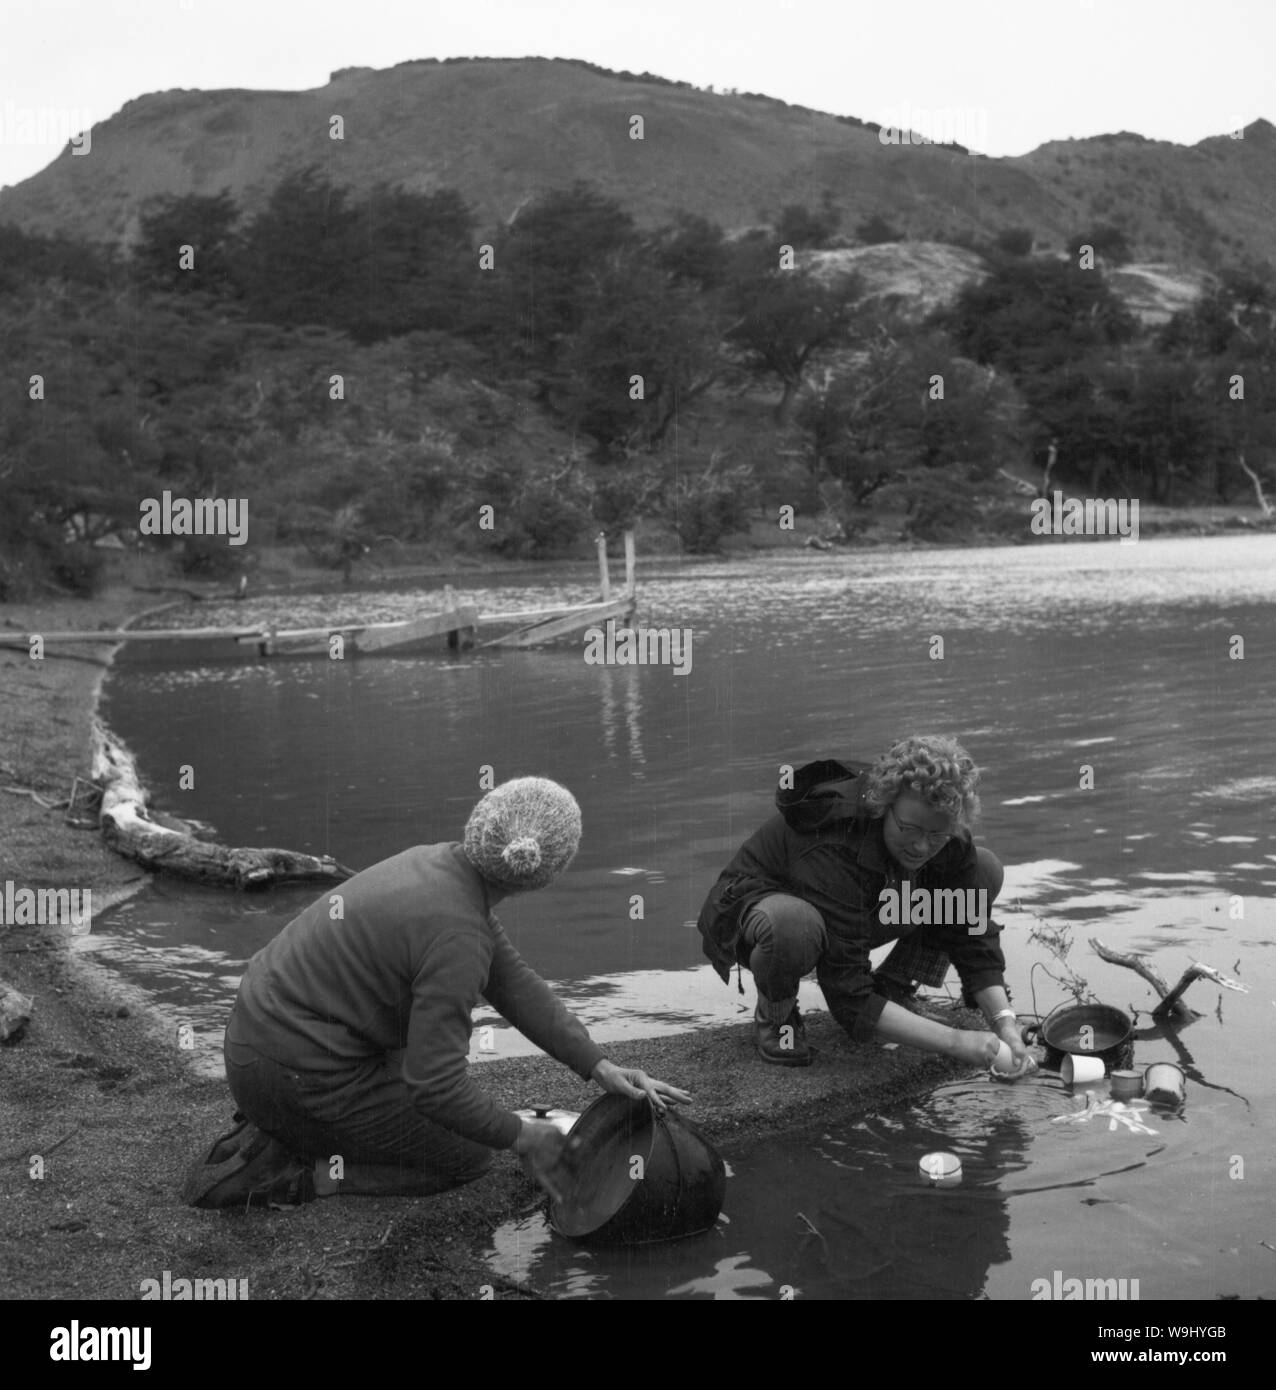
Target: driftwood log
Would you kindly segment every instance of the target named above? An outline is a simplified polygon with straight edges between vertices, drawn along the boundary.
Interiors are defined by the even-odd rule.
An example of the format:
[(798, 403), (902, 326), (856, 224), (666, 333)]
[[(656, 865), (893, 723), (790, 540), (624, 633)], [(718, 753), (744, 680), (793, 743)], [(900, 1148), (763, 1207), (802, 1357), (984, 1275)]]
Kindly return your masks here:
[(150, 814), (131, 753), (102, 724), (95, 722), (92, 779), (103, 788), (99, 820), (104, 840), (113, 849), (145, 867), (201, 882), (243, 888), (256, 888), (275, 883), (315, 881), (342, 882), (355, 872), (333, 859), (276, 848), (234, 848), (207, 841), (209, 828), (200, 822)]
[(34, 1001), (0, 980), (0, 1042), (8, 1043), (17, 1042), (30, 1019), (34, 1008)]
[(1200, 978), (1209, 978), (1222, 987), (1248, 993), (1248, 987), (1230, 979), (1214, 968), (1197, 962), (1190, 966), (1171, 991), (1158, 972), (1141, 957), (1117, 952), (1107, 947), (1095, 937), (1088, 940), (1092, 949), (1104, 960), (1131, 969), (1148, 981), (1159, 996), (1160, 1002), (1152, 1012), (1153, 1019), (1185, 1022), (1200, 1016), (1183, 1001), (1182, 996), (1192, 982)]

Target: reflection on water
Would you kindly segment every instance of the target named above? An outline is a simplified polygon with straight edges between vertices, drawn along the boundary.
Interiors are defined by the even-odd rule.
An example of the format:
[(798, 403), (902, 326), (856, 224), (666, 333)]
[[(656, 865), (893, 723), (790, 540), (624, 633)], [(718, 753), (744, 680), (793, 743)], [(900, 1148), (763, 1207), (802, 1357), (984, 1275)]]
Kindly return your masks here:
[[(1082, 1104), (1053, 1074), (1041, 1073), (1026, 1082), (959, 1081), (939, 1088), (919, 1103), (734, 1152), (723, 1215), (713, 1233), (664, 1246), (586, 1249), (551, 1232), (540, 1213), (506, 1224), (495, 1233), (488, 1259), (496, 1271), (563, 1298), (866, 1299), (1031, 1299), (1035, 1281), (1062, 1278), (1139, 1280), (1139, 1298), (1208, 1298), (1227, 1293), (1269, 1293), (1275, 1283), (1256, 1234), (1246, 1235), (1244, 1184), (1224, 1187), (1242, 1114), (1237, 1100), (1194, 1092), (1191, 1112), (1178, 1115), (1137, 1102), (1152, 1135), (1100, 1115), (1087, 1124), (1060, 1122)], [(917, 1167), (922, 1155), (950, 1151), (961, 1159), (962, 1177), (954, 1187), (932, 1184)]]
[[(1145, 954), (1171, 982), (1197, 957), (1252, 983), (1250, 997), (1228, 997), (1180, 1038), (1202, 1081), (1182, 1123), (1197, 1141), (1157, 1158), (1158, 1181), (1192, 1182), (1211, 1194), (1199, 1249), (1172, 1242), (1182, 1270), (1156, 1270), (1163, 1288), (1263, 1286), (1245, 1223), (1257, 1185), (1225, 1181), (1222, 1151), (1271, 1153), (1273, 1084), (1253, 1060), (1264, 1054), (1273, 998), (1276, 542), (1263, 538), (1040, 546), (1012, 550), (807, 556), (682, 568), (640, 566), (640, 623), (694, 631), (695, 665), (685, 678), (658, 666), (588, 667), (580, 647), (333, 662), (326, 659), (257, 661), (240, 653), (130, 649), (107, 682), (106, 718), (137, 753), (156, 805), (214, 823), (224, 840), (329, 854), (360, 868), (414, 844), (457, 838), (489, 764), (498, 778), (535, 773), (554, 777), (576, 793), (583, 810), (583, 846), (568, 874), (548, 891), (506, 901), (500, 916), (518, 948), (585, 1018), (600, 1041), (740, 1018), (749, 1001), (725, 986), (705, 966), (693, 924), (706, 890), (733, 849), (770, 814), (778, 768), (820, 756), (871, 756), (906, 731), (947, 730), (961, 737), (985, 769), (982, 839), (1008, 868), (998, 915), (1017, 1006), (1044, 1012), (1064, 997), (1035, 964), (1058, 966), (1027, 938), (1041, 919), (1075, 929), (1069, 962), (1092, 991), (1130, 1013), (1150, 1006), (1148, 987), (1131, 973), (1095, 960), (1087, 938)], [(728, 1225), (693, 1249), (654, 1259), (663, 1292), (773, 1297), (780, 1284), (839, 1296), (1026, 1296), (1017, 1247), (1012, 1279), (988, 1192), (1016, 1195), (1011, 1175), (1030, 1158), (1035, 1185), (1054, 1155), (1105, 1186), (1146, 1180), (1102, 1176), (1111, 1157), (1077, 1147), (1108, 1139), (1064, 1136), (1027, 1098), (1035, 1093), (999, 1089), (995, 1100), (962, 1101), (981, 1117), (960, 1199), (911, 1186), (917, 1153), (964, 1142), (921, 1113), (902, 1145), (875, 1156), (864, 1134), (832, 1136), (821, 1152), (844, 1158), (834, 1140), (851, 1144), (864, 1208), (843, 1206), (827, 1195), (843, 1171), (820, 1154), (790, 1154), (803, 1211), (824, 1245), (742, 1164), (728, 1194)], [(148, 892), (97, 922), (91, 949), (190, 1022), (211, 1056), (245, 960), (314, 896), (312, 888), (279, 890), (258, 898), (157, 881)], [(299, 623), (402, 617), (439, 604), (439, 592), (345, 594), (287, 600)], [(578, 599), (588, 580), (549, 581), (456, 592), (487, 611)], [(1148, 1267), (1163, 1214), (1123, 1186), (1122, 1228)], [(944, 1226), (944, 1243), (981, 1253), (932, 1269), (909, 1223), (920, 1201)], [(199, 624), (252, 622), (273, 614), (269, 600), (204, 609)], [(600, 1257), (573, 1255), (572, 1287), (615, 1289)], [(1051, 1220), (1092, 1230), (1087, 1212), (1044, 1193)], [(1176, 1059), (1173, 1039), (1147, 1038), (1138, 1062)], [(896, 1234), (853, 1249), (852, 1228), (884, 1223)], [(1213, 986), (1193, 985), (1195, 1007), (1215, 1008)], [(177, 791), (178, 768), (195, 767), (195, 789)], [(524, 1045), (502, 1028), (494, 1056)], [(1231, 657), (1235, 635), (1245, 639), (1243, 660)]]
[[(981, 1296), (989, 1267), (1009, 1259), (1007, 1205), (995, 1184), (998, 1174), (1023, 1168), (1028, 1121), (1002, 1088), (977, 1090), (964, 1083), (937, 1091), (930, 1111), (919, 1109), (869, 1116), (837, 1132), (822, 1131), (757, 1146), (733, 1158), (724, 1216), (714, 1232), (661, 1248), (661, 1259), (643, 1261), (643, 1248), (585, 1250), (550, 1232), (539, 1215), (506, 1226), (496, 1233), (490, 1258), (495, 1269), (564, 1297), (633, 1297), (902, 1299), (973, 1298)], [(959, 1153), (965, 1179), (959, 1187), (938, 1187), (919, 1173), (918, 1157), (939, 1147)], [(944, 1112), (949, 1103), (961, 1103), (964, 1124), (955, 1127)]]
[(643, 751), (642, 718), (643, 707), (639, 667), (599, 667), (599, 684), (601, 736), (602, 748), (609, 761), (614, 762), (627, 755), (633, 779), (638, 782), (644, 779), (646, 758)]

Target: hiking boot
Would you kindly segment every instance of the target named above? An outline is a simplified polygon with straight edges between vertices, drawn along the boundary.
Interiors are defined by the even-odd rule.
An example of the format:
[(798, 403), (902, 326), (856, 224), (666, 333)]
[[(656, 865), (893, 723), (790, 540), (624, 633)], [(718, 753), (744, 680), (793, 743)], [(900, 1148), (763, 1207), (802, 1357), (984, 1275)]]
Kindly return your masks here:
[(315, 1199), (313, 1165), (297, 1158), (278, 1140), (237, 1114), (238, 1123), (234, 1129), (214, 1142), (203, 1158), (191, 1165), (184, 1180), (182, 1195), (187, 1204), (204, 1209), (275, 1204), (297, 1204)]
[(251, 1137), (248, 1132), (255, 1128), (242, 1112), (236, 1111), (232, 1118), (233, 1128), (214, 1142), (201, 1162), (207, 1166), (216, 1166), (224, 1163), (234, 1155)]
[(760, 1058), (769, 1063), (786, 1066), (810, 1066), (814, 1059), (814, 1052), (806, 1038), (804, 1026), (798, 1007), (795, 1002), (784, 1022), (778, 1024), (755, 1017), (754, 1024), (756, 1049)]

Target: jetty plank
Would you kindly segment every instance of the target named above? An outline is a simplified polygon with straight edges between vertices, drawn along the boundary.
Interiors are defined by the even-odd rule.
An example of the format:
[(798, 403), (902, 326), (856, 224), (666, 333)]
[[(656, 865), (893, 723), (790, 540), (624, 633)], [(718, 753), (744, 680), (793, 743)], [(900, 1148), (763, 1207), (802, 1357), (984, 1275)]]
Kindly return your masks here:
[(593, 599), (586, 603), (565, 605), (561, 604), (549, 607), (521, 610), (503, 613), (480, 613), (478, 620), (480, 626), (495, 626), (513, 623), (528, 623), (561, 616), (569, 613), (582, 612), (592, 607), (599, 608), (609, 606), (600, 599)]
[(593, 604), (562, 612), (559, 616), (540, 621), (485, 643), (483, 647), (502, 647), (525, 648), (569, 634), (609, 618), (627, 617), (633, 612), (634, 597), (627, 595), (609, 603)]
[(355, 649), (362, 653), (381, 651), (432, 637), (476, 627), (478, 623), (477, 607), (462, 606), (443, 613), (422, 616), (390, 627), (379, 626), (364, 628), (354, 639)]
[(227, 640), (255, 638), (261, 635), (263, 630), (259, 627), (238, 627), (232, 628), (156, 629), (126, 629), (95, 631), (34, 632), (29, 634), (0, 636), (0, 645), (28, 647), (32, 637), (38, 636), (45, 642), (81, 642), (96, 643), (132, 640)]

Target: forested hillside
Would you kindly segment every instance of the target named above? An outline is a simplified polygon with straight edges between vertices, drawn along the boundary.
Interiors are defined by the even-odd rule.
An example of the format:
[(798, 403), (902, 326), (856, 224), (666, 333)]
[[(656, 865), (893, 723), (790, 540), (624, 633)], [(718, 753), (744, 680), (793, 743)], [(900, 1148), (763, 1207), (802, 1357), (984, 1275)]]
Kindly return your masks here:
[(598, 529), (643, 525), (691, 550), (711, 550), (761, 516), (777, 528), (849, 541), (884, 511), (901, 517), (904, 538), (950, 541), (997, 534), (1026, 539), (1024, 503), (1012, 481), (1161, 503), (1252, 501), (1276, 476), (1276, 418), (1272, 398), (1276, 303), (1270, 266), (1234, 248), (1208, 271), (1137, 261), (1136, 235), (1119, 214), (1074, 220), (1054, 244), (1029, 225), (1002, 227), (945, 244), (913, 238), (881, 211), (853, 221), (832, 191), (756, 209), (753, 227), (729, 227), (685, 207), (655, 221), (594, 182), (562, 180), (497, 216), (456, 185), (350, 184), (333, 161), (300, 163), (245, 201), (226, 190), (145, 199), (124, 241), (0, 227), (0, 597), (45, 582), (91, 587), (106, 534), (138, 544), (140, 507), (159, 496), (248, 499), (248, 545), (234, 548), (222, 537), (155, 537), (188, 571), (235, 572), (258, 548), (300, 542), (321, 562), (339, 564), (371, 547), (429, 545), (441, 554), (492, 551), (526, 558), (579, 552)]

